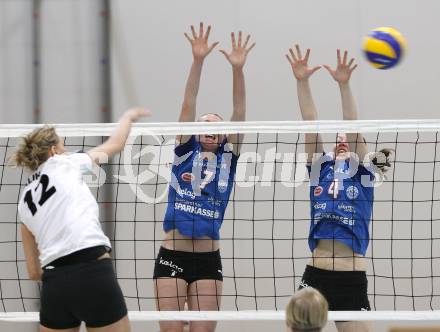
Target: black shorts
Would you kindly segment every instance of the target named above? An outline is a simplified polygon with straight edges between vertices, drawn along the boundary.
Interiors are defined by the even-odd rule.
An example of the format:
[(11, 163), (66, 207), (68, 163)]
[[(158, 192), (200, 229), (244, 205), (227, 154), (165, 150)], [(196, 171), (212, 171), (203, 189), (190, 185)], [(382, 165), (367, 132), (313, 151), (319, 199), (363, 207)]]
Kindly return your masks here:
[(155, 264), (153, 279), (164, 278), (177, 278), (185, 280), (189, 284), (198, 280), (217, 280), (222, 281), (223, 279), (221, 259), (219, 250), (211, 252), (188, 252), (171, 250), (161, 247), (157, 256)]
[(117, 322), (128, 314), (124, 298), (116, 277), (111, 259), (102, 259), (45, 269), (42, 278), (42, 284), (40, 318), (40, 324), (51, 329), (66, 329), (78, 327), (83, 320), (87, 326), (94, 328), (102, 327)]
[(368, 283), (365, 271), (331, 271), (321, 269), (307, 265), (299, 288), (312, 287), (318, 290), (328, 301), (330, 311), (352, 311), (371, 310), (367, 293)]

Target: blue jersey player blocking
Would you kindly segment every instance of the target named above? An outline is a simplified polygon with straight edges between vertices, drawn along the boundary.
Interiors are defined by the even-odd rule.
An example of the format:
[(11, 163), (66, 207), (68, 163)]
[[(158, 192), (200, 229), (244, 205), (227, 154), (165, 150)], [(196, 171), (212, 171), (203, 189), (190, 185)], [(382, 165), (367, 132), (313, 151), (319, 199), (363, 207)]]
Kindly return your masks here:
[[(158, 310), (183, 311), (186, 303), (189, 310), (219, 310), (223, 284), (222, 267), (219, 246), (220, 230), (232, 188), (242, 139), (242, 135), (212, 135), (177, 136), (167, 209), (164, 218), (164, 228), (165, 236), (156, 260), (154, 272), (155, 289)], [(193, 62), (186, 85), (185, 94), (179, 121), (186, 122), (196, 121), (196, 102), (202, 69), (206, 57), (219, 43), (208, 44), (211, 27), (205, 28), (201, 22), (198, 31), (191, 25), (191, 35), (185, 34), (192, 47)], [(232, 66), (233, 80), (233, 113), (230, 121), (245, 121), (245, 84), (243, 68), (248, 54), (255, 44), (249, 45), (250, 35), (245, 38), (240, 30), (237, 37), (232, 33), (232, 52), (220, 51)], [(201, 322), (190, 322), (190, 332), (209, 332), (215, 330), (216, 322)], [(183, 332), (183, 321), (160, 322), (161, 332)], [(202, 116), (198, 121), (207, 122), (223, 121), (219, 115), (210, 113)]]
[[(325, 154), (320, 134), (305, 134), (305, 149), (308, 156), (307, 166), (310, 177), (311, 223), (308, 243), (312, 254), (312, 258), (305, 271), (299, 288), (310, 287), (318, 289), (325, 297), (329, 304), (329, 310), (370, 310), (367, 292), (366, 264), (365, 255), (369, 242), (369, 226), (371, 218), (374, 195), (373, 185), (376, 175), (380, 175), (391, 166), (388, 159), (391, 151), (387, 149), (382, 150), (363, 164), (365, 156), (369, 156), (365, 140), (360, 133), (337, 134), (336, 143), (331, 153)], [(322, 66), (308, 67), (309, 49), (303, 57), (299, 46), (295, 45), (286, 56), (291, 66), (296, 79), (298, 96), (301, 113), (304, 120), (317, 120), (317, 114), (309, 83), (309, 77)], [(343, 116), (343, 120), (357, 120), (356, 106), (349, 84), (350, 77), (356, 66), (353, 59), (348, 60), (346, 50), (342, 57), (340, 50), (337, 50), (337, 67), (324, 66), (339, 86), (341, 95)], [(336, 322), (337, 331), (372, 331), (372, 325), (367, 322)]]

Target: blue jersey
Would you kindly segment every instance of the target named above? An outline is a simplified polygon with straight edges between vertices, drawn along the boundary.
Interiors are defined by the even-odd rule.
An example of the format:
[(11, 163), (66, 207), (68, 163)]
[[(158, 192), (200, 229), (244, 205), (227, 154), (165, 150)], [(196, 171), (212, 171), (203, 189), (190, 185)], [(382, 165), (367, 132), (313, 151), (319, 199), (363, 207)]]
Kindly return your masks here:
[(200, 238), (206, 236), (213, 239), (219, 239), (219, 232), (232, 188), (237, 164), (238, 157), (232, 153), (232, 148), (229, 152), (230, 145), (225, 139), (219, 147), (216, 153), (211, 155), (211, 158), (203, 158), (201, 152), (201, 146), (193, 135), (189, 141), (175, 148), (175, 158), (172, 169), (172, 177), (168, 197), (168, 204), (164, 220), (164, 232), (176, 229), (183, 235), (193, 238)]
[[(374, 179), (374, 175), (362, 165), (358, 165), (357, 172), (350, 177), (348, 160), (338, 161), (332, 160), (328, 160), (321, 164), (321, 168), (319, 172), (319, 180), (317, 179), (310, 185), (311, 220), (309, 238), (309, 245), (311, 252), (315, 249), (319, 240), (324, 239), (339, 241), (345, 244), (355, 252), (360, 254), (365, 255), (369, 242), (369, 226), (371, 218), (372, 208), (374, 197), (374, 189), (372, 185)], [(307, 167), (310, 176), (312, 171), (312, 166), (308, 165)]]

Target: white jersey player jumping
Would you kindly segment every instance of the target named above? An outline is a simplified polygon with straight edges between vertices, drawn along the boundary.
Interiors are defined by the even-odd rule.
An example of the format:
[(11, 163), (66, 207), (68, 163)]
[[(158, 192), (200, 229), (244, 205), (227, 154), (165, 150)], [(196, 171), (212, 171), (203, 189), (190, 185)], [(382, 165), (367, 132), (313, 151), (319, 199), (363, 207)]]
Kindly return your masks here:
[(121, 151), (124, 147), (133, 121), (150, 114), (146, 109), (136, 108), (124, 113), (116, 129), (106, 142), (84, 153), (67, 154), (63, 143), (53, 127), (46, 126), (35, 130), (24, 138), (15, 155), (15, 163), (33, 172), (22, 192), (18, 208), (22, 223), (21, 227), (23, 244), (29, 276), (33, 280), (42, 280), (40, 319), (40, 331), (45, 332), (59, 331), (78, 332), (82, 321), (86, 324), (88, 331), (101, 332), (125, 332), (130, 330), (125, 301), (115, 275), (109, 253), (111, 246), (109, 240), (100, 227), (98, 204), (83, 179), (83, 175), (92, 169), (93, 163), (108, 158)]

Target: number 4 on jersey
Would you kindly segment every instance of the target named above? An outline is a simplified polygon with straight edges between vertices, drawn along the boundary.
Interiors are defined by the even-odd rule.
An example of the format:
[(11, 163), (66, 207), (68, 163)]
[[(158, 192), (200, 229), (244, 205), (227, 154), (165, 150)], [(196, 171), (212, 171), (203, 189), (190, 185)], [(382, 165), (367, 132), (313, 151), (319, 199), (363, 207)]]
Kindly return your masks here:
[[(48, 189), (49, 181), (49, 177), (45, 174), (43, 174), (40, 178), (40, 179), (39, 183), (35, 189), (35, 192), (40, 184), (42, 184), (42, 190), (40, 199), (38, 202), (39, 206), (41, 206), (56, 192), (56, 188), (53, 186), (49, 188)], [(25, 195), (24, 200), (27, 204), (33, 216), (36, 214), (37, 210), (38, 210), (36, 205), (33, 201), (32, 193), (30, 192), (33, 190), (28, 190)]]
[(328, 194), (332, 196), (335, 200), (338, 196), (339, 190), (339, 184), (338, 179), (334, 179), (334, 180), (330, 185), (328, 190)]

